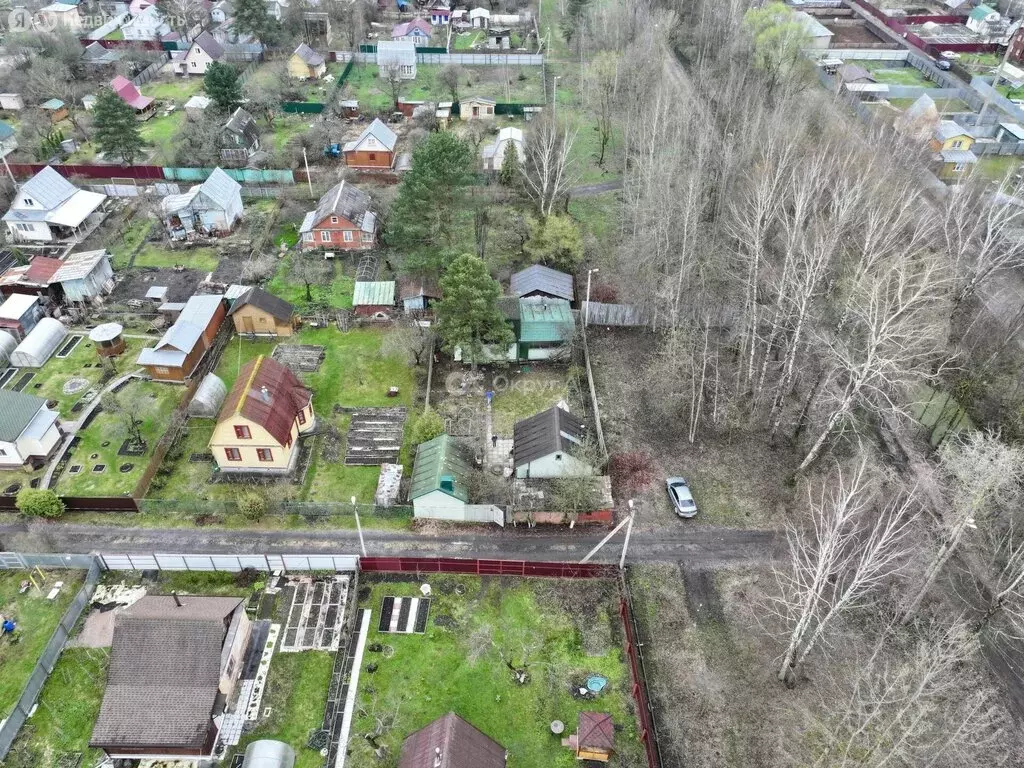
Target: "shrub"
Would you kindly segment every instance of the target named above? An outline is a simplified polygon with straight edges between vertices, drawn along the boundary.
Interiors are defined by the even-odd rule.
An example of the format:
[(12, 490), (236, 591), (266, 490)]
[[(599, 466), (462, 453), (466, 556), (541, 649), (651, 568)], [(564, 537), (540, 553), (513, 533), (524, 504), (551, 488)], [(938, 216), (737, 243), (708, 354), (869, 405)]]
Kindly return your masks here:
[(248, 490), (239, 495), (237, 503), (240, 511), (245, 518), (252, 521), (258, 521), (268, 512), (268, 501), (265, 495), (257, 491)]
[(439, 413), (433, 410), (427, 410), (416, 421), (412, 428), (410, 435), (410, 442), (413, 447), (437, 437), (444, 433), (445, 427), (444, 420)]
[(591, 287), (591, 301), (598, 303), (615, 303), (618, 297), (617, 291), (615, 287), (607, 284), (598, 284)]
[(651, 467), (652, 459), (646, 452), (635, 451), (617, 454), (611, 457), (609, 465), (609, 471), (616, 496), (626, 496), (640, 493), (653, 483), (656, 478), (655, 474)]
[(34, 517), (43, 517), (56, 518), (61, 516), (65, 510), (64, 502), (54, 491), (47, 489), (24, 488), (17, 493), (16, 506), (23, 515)]

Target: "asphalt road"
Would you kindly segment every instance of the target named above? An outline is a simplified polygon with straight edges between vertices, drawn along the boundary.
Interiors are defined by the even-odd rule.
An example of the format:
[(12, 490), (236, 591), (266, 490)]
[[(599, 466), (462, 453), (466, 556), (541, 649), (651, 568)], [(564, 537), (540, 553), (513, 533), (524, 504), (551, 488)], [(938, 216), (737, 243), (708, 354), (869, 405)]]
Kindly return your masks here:
[[(176, 529), (135, 528), (28, 521), (0, 525), (0, 548), (10, 551), (66, 553), (104, 552), (109, 553), (311, 553), (354, 554), (360, 552), (357, 532), (350, 530), (235, 530), (194, 528)], [(374, 530), (363, 532), (369, 556), (431, 556), (535, 560), (571, 562), (581, 560), (607, 532), (568, 531), (556, 533), (534, 529), (476, 529), (464, 533), (450, 530), (438, 535)], [(669, 532), (636, 534), (631, 538), (628, 562), (668, 562), (706, 568), (767, 561), (783, 542), (776, 532), (685, 525)], [(620, 558), (623, 536), (621, 531), (593, 560), (613, 562)]]

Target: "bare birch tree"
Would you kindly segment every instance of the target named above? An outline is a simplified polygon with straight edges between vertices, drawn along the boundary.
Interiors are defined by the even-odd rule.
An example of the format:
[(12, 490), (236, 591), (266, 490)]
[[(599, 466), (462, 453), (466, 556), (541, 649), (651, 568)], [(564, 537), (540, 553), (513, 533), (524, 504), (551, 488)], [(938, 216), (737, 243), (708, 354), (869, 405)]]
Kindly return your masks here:
[(993, 433), (977, 431), (944, 443), (940, 451), (940, 471), (944, 479), (948, 504), (935, 516), (934, 545), (922, 577), (920, 585), (907, 603), (902, 615), (905, 623), (913, 618), (923, 600), (948, 562), (980, 520), (1017, 497), (1020, 482), (1024, 472), (1024, 450), (1004, 443)]
[(972, 673), (968, 665), (978, 658), (977, 640), (964, 620), (945, 626), (926, 627), (923, 635), (904, 648), (899, 635), (892, 629), (881, 634), (868, 657), (858, 664), (859, 671), (848, 692), (818, 708), (813, 729), (815, 752), (804, 764), (821, 768), (924, 768), (1002, 765), (1008, 756), (1005, 728), (1007, 721), (1005, 710), (998, 706), (995, 692), (982, 674)]
[(534, 121), (524, 146), (524, 158), (522, 169), (525, 191), (535, 204), (540, 214), (545, 218), (553, 212), (558, 204), (564, 200), (576, 180), (575, 167), (571, 154), (577, 131), (569, 128), (553, 116), (546, 113)]
[(808, 505), (812, 523), (810, 531), (793, 524), (788, 528), (789, 562), (783, 567), (774, 569), (779, 589), (773, 603), (788, 627), (788, 641), (778, 673), (779, 680), (793, 686), (809, 654), (823, 641), (832, 623), (845, 612), (870, 605), (883, 585), (904, 567), (911, 548), (906, 535), (918, 517), (917, 503), (913, 493), (904, 494), (880, 508), (876, 491), (877, 481), (868, 470), (866, 458), (847, 471), (837, 465), (835, 472), (821, 481), (820, 489), (808, 488)]

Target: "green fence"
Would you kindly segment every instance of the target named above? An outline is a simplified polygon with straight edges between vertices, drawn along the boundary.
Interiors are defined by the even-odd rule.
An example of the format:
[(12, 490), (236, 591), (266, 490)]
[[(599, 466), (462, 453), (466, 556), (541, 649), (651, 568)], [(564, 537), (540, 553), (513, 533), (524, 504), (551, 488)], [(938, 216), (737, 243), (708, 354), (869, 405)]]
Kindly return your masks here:
[(341, 74), (337, 79), (335, 85), (336, 89), (340, 89), (348, 79), (355, 64), (355, 58), (350, 58)]
[[(294, 175), (290, 169), (221, 169), (228, 175), (236, 181), (242, 184), (295, 184)], [(213, 172), (214, 168), (181, 168), (163, 167), (164, 177), (166, 181), (202, 182)]]
[(327, 106), (325, 104), (317, 102), (282, 102), (282, 109), (285, 113), (292, 114), (321, 114)]

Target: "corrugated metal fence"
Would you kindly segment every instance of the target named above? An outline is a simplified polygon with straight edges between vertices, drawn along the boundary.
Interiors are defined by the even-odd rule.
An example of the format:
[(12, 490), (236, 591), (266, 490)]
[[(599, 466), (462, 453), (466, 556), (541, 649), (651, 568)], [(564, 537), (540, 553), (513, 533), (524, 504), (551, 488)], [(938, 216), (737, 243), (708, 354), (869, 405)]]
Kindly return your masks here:
[[(64, 614), (39, 658), (13, 710), (0, 726), (0, 761), (5, 758), (22, 726), (35, 706), (41, 691), (56, 663), (70, 634), (90, 601), (101, 572), (101, 565), (96, 559), (90, 558), (85, 582)], [(68, 556), (52, 556), (60, 559), (50, 567), (73, 567)], [(11, 567), (0, 560), (0, 568)], [(13, 567), (21, 568), (26, 566), (19, 564)]]

